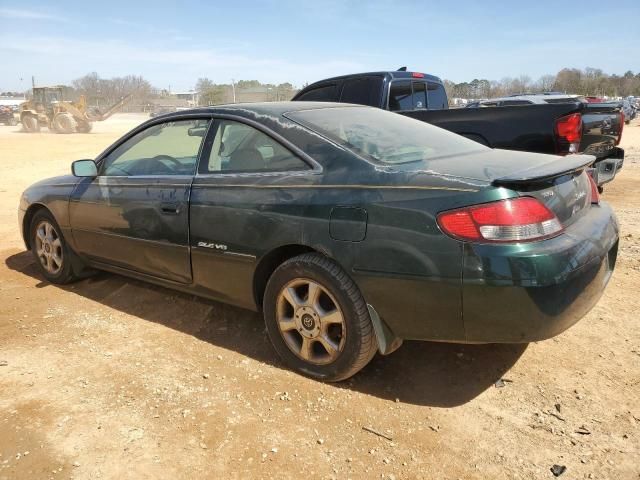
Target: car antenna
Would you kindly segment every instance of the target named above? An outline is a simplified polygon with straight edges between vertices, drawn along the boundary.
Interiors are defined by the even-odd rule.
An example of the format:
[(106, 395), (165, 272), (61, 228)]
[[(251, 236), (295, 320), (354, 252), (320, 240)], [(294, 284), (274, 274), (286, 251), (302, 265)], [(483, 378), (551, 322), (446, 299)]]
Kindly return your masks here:
[(407, 71), (407, 67), (405, 66), (398, 68), (397, 72), (398, 71)]

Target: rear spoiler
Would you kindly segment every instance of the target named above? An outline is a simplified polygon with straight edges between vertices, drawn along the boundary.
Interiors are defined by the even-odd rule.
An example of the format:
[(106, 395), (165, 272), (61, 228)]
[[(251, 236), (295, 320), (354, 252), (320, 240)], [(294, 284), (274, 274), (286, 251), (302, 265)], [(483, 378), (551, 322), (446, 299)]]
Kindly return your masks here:
[(597, 157), (590, 155), (570, 155), (563, 157), (556, 157), (545, 163), (540, 165), (512, 173), (508, 175), (494, 179), (491, 183), (495, 186), (519, 184), (537, 183), (579, 171), (594, 163)]

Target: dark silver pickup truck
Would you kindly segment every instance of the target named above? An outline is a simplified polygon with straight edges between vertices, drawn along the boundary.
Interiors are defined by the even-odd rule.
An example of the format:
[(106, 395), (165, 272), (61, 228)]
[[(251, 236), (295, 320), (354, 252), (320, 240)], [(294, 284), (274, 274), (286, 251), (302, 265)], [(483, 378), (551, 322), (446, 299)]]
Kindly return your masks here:
[(579, 153), (594, 155), (594, 178), (601, 190), (604, 184), (612, 180), (622, 165), (625, 151), (618, 147), (624, 124), (619, 103), (590, 104), (580, 98), (550, 99), (537, 103), (516, 98), (491, 106), (496, 108), (461, 108), (449, 109), (447, 96), (442, 82), (438, 77), (418, 72), (396, 71), (384, 71), (341, 76), (318, 81), (301, 90), (293, 99), (361, 104), (385, 109), (429, 123), (461, 135), (493, 148), (560, 155)]

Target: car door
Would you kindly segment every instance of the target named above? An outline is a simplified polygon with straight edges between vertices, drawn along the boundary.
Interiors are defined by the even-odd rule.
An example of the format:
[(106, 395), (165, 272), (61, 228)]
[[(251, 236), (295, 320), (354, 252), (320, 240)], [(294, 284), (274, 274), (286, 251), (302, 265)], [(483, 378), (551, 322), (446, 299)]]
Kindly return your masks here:
[(99, 160), (99, 176), (80, 182), (72, 195), (70, 203), (70, 220), (75, 246), (78, 252), (94, 261), (181, 283), (191, 283), (191, 271), (189, 237), (189, 196), (198, 157), (210, 120), (202, 118), (173, 118), (153, 123), (129, 136)]
[(309, 183), (317, 172), (311, 164), (297, 155), (282, 142), (253, 124), (244, 123), (240, 120), (220, 119), (213, 125), (199, 163), (198, 173), (194, 179), (190, 204), (190, 228), (194, 285), (208, 295), (233, 304), (251, 307), (253, 300), (253, 276), (258, 258), (267, 251), (302, 235), (299, 218), (308, 203), (306, 189), (291, 191), (288, 186)]

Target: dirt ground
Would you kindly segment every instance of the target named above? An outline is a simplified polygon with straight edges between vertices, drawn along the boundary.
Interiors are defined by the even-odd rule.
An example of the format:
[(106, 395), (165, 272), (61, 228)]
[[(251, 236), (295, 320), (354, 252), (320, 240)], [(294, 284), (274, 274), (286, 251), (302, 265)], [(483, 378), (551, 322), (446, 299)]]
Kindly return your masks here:
[(18, 127), (0, 127), (0, 450), (0, 478), (315, 478), (536, 479), (553, 478), (552, 466), (566, 466), (562, 479), (640, 479), (640, 158), (640, 121), (626, 127), (622, 140), (627, 153), (625, 167), (602, 196), (614, 206), (621, 224), (621, 247), (616, 270), (602, 300), (586, 318), (557, 338), (536, 344), (470, 346), (409, 342), (389, 357), (379, 357), (353, 379), (341, 384), (322, 384), (286, 370), (271, 349), (260, 315), (105, 273), (64, 288), (43, 282), (21, 241), (17, 224), (17, 204), (22, 189), (38, 179), (68, 172), (71, 160), (93, 157), (144, 117), (121, 114), (95, 126), (94, 133), (67, 135), (18, 133)]

